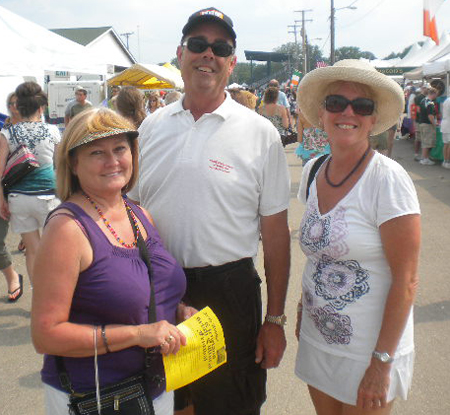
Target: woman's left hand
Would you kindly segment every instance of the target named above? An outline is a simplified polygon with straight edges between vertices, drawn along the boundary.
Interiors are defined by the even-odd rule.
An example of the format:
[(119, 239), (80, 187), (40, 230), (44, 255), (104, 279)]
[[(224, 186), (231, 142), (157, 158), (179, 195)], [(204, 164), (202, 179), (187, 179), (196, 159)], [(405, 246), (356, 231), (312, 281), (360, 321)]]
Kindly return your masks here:
[[(10, 216), (9, 205), (7, 201), (4, 197), (1, 197), (0, 204), (0, 215), (5, 221), (9, 220)], [(0, 187), (0, 191), (3, 191), (2, 187), (1, 189)]]
[(179, 303), (177, 308), (176, 315), (176, 319), (178, 323), (180, 323), (186, 320), (191, 317), (198, 312), (198, 310), (192, 307), (188, 306), (184, 303)]
[(371, 363), (367, 369), (359, 386), (357, 400), (357, 407), (364, 409), (374, 409), (385, 408), (387, 403), (387, 395), (390, 383), (390, 374), (391, 364), (385, 363), (372, 358)]

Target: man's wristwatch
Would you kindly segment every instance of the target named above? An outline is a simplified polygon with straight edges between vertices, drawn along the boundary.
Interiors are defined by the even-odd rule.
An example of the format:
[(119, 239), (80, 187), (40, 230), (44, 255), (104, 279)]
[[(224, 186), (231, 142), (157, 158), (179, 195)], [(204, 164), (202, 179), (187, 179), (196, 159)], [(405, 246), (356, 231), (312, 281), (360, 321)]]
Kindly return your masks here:
[(286, 325), (287, 318), (285, 314), (284, 314), (277, 316), (269, 315), (267, 314), (265, 318), (265, 321), (278, 325), (282, 327), (285, 325)]
[(383, 352), (373, 351), (372, 356), (377, 359), (384, 363), (392, 363), (394, 359), (386, 352)]

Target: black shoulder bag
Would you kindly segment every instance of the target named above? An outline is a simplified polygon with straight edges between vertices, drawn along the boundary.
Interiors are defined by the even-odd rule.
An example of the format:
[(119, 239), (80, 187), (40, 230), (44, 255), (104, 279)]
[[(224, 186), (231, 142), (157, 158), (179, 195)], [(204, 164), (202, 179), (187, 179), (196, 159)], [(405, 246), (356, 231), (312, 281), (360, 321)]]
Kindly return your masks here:
[[(106, 415), (155, 415), (153, 404), (150, 394), (150, 384), (155, 384), (159, 385), (165, 379), (157, 375), (148, 376), (146, 371), (151, 365), (152, 361), (158, 354), (147, 348), (145, 351), (145, 367), (144, 372), (126, 379), (118, 383), (101, 388), (98, 393), (94, 391), (83, 393), (78, 393), (73, 390), (68, 373), (65, 368), (62, 356), (55, 356), (58, 373), (61, 384), (64, 389), (69, 395), (69, 413), (72, 415), (95, 415), (99, 414)], [(156, 323), (156, 311), (154, 289), (149, 252), (140, 232), (137, 238), (137, 244), (139, 248), (140, 254), (148, 269), (151, 290), (149, 306), (149, 323)], [(127, 213), (133, 228), (134, 235), (137, 236), (137, 230), (128, 208)]]
[(306, 200), (308, 199), (309, 195), (309, 190), (312, 183), (314, 179), (316, 174), (320, 167), (326, 159), (329, 156), (326, 154), (321, 156), (316, 160), (311, 168), (308, 178), (307, 182), (306, 193)]

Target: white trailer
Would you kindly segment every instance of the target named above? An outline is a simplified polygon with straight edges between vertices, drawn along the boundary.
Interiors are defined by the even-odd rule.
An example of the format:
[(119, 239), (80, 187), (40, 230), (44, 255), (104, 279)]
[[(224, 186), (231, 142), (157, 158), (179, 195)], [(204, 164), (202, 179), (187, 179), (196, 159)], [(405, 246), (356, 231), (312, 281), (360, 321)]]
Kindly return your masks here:
[(71, 81), (50, 81), (47, 86), (47, 90), (49, 103), (48, 110), (49, 122), (53, 124), (64, 124), (64, 117), (66, 108), (69, 103), (75, 99), (75, 89), (78, 84), (87, 90), (87, 99), (91, 102), (93, 106), (100, 106), (105, 98), (104, 82), (100, 81), (85, 81), (81, 82)]

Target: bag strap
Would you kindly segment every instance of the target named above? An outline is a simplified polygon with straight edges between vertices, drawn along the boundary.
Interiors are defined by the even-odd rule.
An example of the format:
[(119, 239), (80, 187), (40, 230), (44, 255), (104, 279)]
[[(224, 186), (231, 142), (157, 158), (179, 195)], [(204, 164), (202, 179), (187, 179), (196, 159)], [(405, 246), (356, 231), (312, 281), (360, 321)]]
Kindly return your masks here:
[[(149, 252), (141, 233), (140, 231), (138, 234), (138, 230), (132, 216), (130, 212), (131, 208), (127, 209), (127, 214), (133, 229), (134, 236), (137, 237), (137, 243), (140, 253), (142, 259), (147, 266), (150, 283), (150, 290), (151, 288), (150, 296), (149, 313), (148, 311), (149, 321), (150, 324), (156, 322), (156, 304), (154, 286), (152, 275), (152, 270)], [(128, 203), (126, 207), (129, 207)]]
[(308, 199), (309, 195), (309, 190), (312, 183), (315, 177), (317, 172), (321, 166), (328, 156), (327, 154), (321, 156), (316, 160), (311, 168), (308, 178), (306, 190), (306, 200)]
[[(126, 202), (127, 209), (126, 209), (128, 217), (132, 226), (135, 239), (137, 235), (137, 245), (142, 259), (146, 265), (150, 282), (150, 296), (148, 316), (149, 324), (156, 322), (156, 304), (154, 287), (150, 257), (147, 247), (141, 233), (138, 230), (130, 211), (131, 207)], [(76, 395), (72, 385), (64, 363), (64, 360), (62, 356), (55, 356), (55, 361), (59, 379), (62, 387), (65, 391), (71, 395)], [(150, 348), (145, 348), (145, 365), (147, 369), (149, 367), (153, 358), (153, 354)]]

